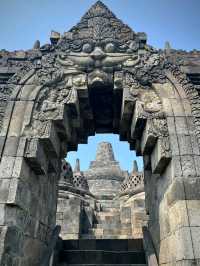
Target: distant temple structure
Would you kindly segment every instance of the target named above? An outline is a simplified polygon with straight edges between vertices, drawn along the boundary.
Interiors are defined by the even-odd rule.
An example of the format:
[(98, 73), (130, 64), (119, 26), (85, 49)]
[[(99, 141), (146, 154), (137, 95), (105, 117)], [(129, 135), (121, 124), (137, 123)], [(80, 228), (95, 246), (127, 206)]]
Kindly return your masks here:
[(88, 181), (89, 186), (91, 193), (94, 193), (95, 197), (101, 200), (112, 199), (116, 197), (119, 192), (121, 184), (125, 178), (128, 174), (126, 171), (121, 170), (119, 163), (115, 159), (113, 151), (111, 144), (106, 142), (103, 142), (98, 145), (96, 156), (96, 160), (91, 162), (88, 170), (84, 173)]
[(115, 160), (113, 149), (111, 144), (107, 142), (101, 142), (98, 146), (95, 161), (92, 161), (87, 171), (82, 172), (80, 168), (80, 162), (78, 158), (73, 173), (68, 163), (63, 161), (63, 169), (59, 185), (59, 193), (57, 213), (57, 224), (61, 224), (61, 235), (62, 239), (120, 239), (142, 238), (142, 227), (147, 223), (147, 217), (145, 213), (145, 198), (143, 173), (138, 171), (137, 162), (134, 160), (132, 172), (124, 171), (120, 168), (119, 162)]

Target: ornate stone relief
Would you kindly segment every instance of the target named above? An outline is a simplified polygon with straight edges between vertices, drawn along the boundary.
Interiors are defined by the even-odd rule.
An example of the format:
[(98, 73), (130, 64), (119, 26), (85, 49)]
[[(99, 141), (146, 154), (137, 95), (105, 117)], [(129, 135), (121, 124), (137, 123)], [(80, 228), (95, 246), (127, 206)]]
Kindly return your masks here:
[(29, 71), (35, 68), (35, 64), (34, 66), (33, 62), (24, 62), (20, 64), (23, 66), (17, 66), (19, 67), (19, 71), (10, 78), (8, 82), (9, 84), (13, 84), (13, 86), (16, 85), (20, 84), (20, 82)]
[(132, 73), (128, 72), (127, 72), (124, 77), (123, 87), (126, 88), (128, 87), (131, 95), (134, 101), (136, 101), (141, 104), (141, 109), (142, 107), (144, 113), (144, 117), (150, 117), (154, 116), (158, 117), (162, 117), (164, 116), (162, 108), (162, 104), (160, 99), (156, 92), (152, 88), (152, 87), (146, 85), (146, 86), (141, 85), (135, 78), (135, 77)]
[[(151, 81), (154, 82), (156, 81), (150, 78), (152, 77), (150, 76), (149, 77), (150, 84), (141, 82), (141, 79), (136, 79), (139, 77), (134, 75), (131, 71), (126, 71), (123, 78), (123, 88), (128, 88), (133, 101), (135, 102), (134, 115), (133, 121), (132, 136), (134, 138), (140, 138), (144, 129), (146, 123), (148, 123), (148, 128), (147, 135), (152, 137), (156, 140), (160, 139), (159, 140), (160, 150), (162, 154), (161, 156), (169, 158), (171, 154), (168, 129), (167, 122), (165, 114), (163, 110), (162, 103), (160, 97), (156, 91), (155, 91), (151, 85)], [(159, 64), (159, 59), (155, 64), (155, 60), (151, 60), (153, 66)], [(164, 77), (163, 81), (166, 79), (162, 72), (162, 77)], [(151, 71), (146, 74), (151, 75)]]
[(41, 136), (45, 135), (50, 120), (56, 120), (56, 118), (58, 118), (60, 114), (62, 115), (63, 106), (68, 102), (69, 102), (72, 96), (72, 82), (69, 77), (68, 79), (64, 79), (64, 80), (51, 86), (44, 86), (41, 90), (38, 96), (37, 101), (34, 107), (32, 121), (32, 125), (29, 126), (30, 130), (29, 131), (32, 136), (37, 135)]
[(57, 63), (64, 67), (73, 68), (73, 66), (78, 70), (89, 74), (89, 85), (91, 85), (98, 80), (98, 81), (107, 84), (109, 81), (114, 82), (107, 77), (113, 74), (114, 71), (118, 71), (125, 67), (133, 67), (139, 63), (140, 59), (137, 50), (143, 46), (141, 39), (142, 34), (140, 35), (135, 33), (126, 25), (125, 25), (112, 14), (102, 3), (97, 2), (82, 19), (78, 25), (73, 28), (62, 37), (55, 48), (58, 54)]
[(150, 127), (148, 129), (148, 133), (156, 137), (168, 137), (168, 128), (166, 119), (157, 119), (153, 118), (152, 120), (151, 118)]
[(134, 75), (134, 84), (141, 87), (141, 86), (147, 88), (147, 86), (149, 86), (153, 83), (162, 83), (166, 82), (166, 76), (164, 72), (163, 63), (164, 65), (164, 59), (161, 53), (160, 55), (159, 52), (150, 48), (150, 51), (147, 46), (146, 49), (146, 53), (140, 56), (140, 60), (136, 66), (135, 67), (125, 68), (124, 67), (124, 72), (132, 74), (133, 77)]
[(30, 70), (35, 69), (37, 69), (40, 65), (41, 58), (42, 56), (42, 52), (39, 50), (31, 50), (27, 51), (19, 51), (11, 52), (6, 55), (6, 62), (5, 66), (12, 70), (13, 72), (13, 69), (15, 73), (8, 81), (9, 84), (17, 85), (20, 84), (21, 79), (24, 78), (25, 74), (27, 74)]
[(146, 44), (146, 37), (144, 33), (136, 33), (118, 19), (109, 11), (105, 5), (98, 1), (86, 14), (77, 25), (68, 32), (60, 39), (55, 47), (57, 54), (56, 62), (66, 70), (64, 71), (79, 71), (88, 74), (88, 86), (101, 85), (116, 85), (116, 81), (113, 80), (113, 73), (118, 72), (130, 72), (134, 77), (139, 86), (149, 86), (153, 82), (165, 82), (166, 80), (165, 74), (163, 70), (163, 56), (162, 54)]
[(186, 74), (181, 71), (179, 66), (173, 64), (166, 60), (165, 69), (170, 71), (180, 84), (184, 90), (191, 104), (192, 113), (194, 121), (196, 135), (200, 147), (200, 123), (199, 119), (200, 115), (200, 103), (199, 96), (198, 92), (195, 87), (189, 80), (186, 75)]
[(2, 84), (1, 86), (0, 84), (0, 131), (1, 131), (3, 124), (3, 120), (5, 116), (5, 113), (8, 102), (13, 91), (13, 86), (9, 85)]
[(149, 124), (150, 125), (148, 129), (148, 134), (155, 137), (155, 138), (159, 138), (161, 141), (159, 142), (160, 148), (160, 150), (162, 154), (162, 156), (168, 157), (171, 156), (171, 152), (170, 145), (169, 135), (167, 121), (165, 118), (162, 119), (152, 118)]
[(38, 50), (28, 57), (27, 63), (23, 65), (22, 70), (13, 77), (10, 82), (18, 83), (25, 73), (31, 69), (35, 69), (34, 84), (41, 86), (41, 90), (34, 108), (31, 124), (27, 128), (33, 136), (37, 130), (37, 134), (41, 135), (48, 131), (50, 120), (55, 120), (62, 112), (63, 105), (68, 103), (74, 99), (76, 89), (83, 86), (87, 89), (88, 86), (110, 85), (122, 90), (128, 87), (133, 101), (137, 101), (141, 108), (143, 118), (164, 118), (161, 101), (156, 92), (152, 89), (151, 84), (156, 82), (161, 83), (166, 82), (164, 53), (156, 50), (146, 44), (146, 37), (144, 33), (136, 33), (118, 19), (101, 2), (97, 2), (86, 14), (77, 25), (68, 32), (64, 34), (56, 44), (43, 46)]

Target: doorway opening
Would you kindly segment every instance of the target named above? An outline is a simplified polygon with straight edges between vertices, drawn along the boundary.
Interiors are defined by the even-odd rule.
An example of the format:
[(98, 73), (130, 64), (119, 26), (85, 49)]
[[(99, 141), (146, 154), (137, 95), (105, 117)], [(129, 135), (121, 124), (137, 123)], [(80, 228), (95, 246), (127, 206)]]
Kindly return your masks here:
[(59, 184), (59, 192), (57, 214), (57, 224), (61, 225), (61, 237), (66, 240), (69, 239), (127, 239), (142, 238), (142, 228), (147, 222), (147, 216), (145, 210), (145, 200), (144, 183), (143, 164), (142, 157), (137, 157), (134, 151), (131, 152), (127, 142), (120, 142), (117, 135), (109, 134), (98, 134), (93, 137), (90, 137), (87, 145), (79, 145), (77, 152), (69, 152), (67, 158), (63, 161), (61, 177)]

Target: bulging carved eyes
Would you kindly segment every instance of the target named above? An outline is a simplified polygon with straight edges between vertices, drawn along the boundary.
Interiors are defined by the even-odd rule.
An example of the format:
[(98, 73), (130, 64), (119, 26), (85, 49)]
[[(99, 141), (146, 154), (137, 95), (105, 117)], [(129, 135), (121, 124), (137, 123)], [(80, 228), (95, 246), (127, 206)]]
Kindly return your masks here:
[(111, 53), (115, 52), (115, 48), (116, 48), (114, 43), (108, 43), (105, 47), (105, 51), (109, 53)]
[(88, 43), (87, 43), (83, 45), (82, 50), (83, 52), (87, 53), (91, 53), (93, 49), (92, 45)]
[(137, 43), (133, 41), (132, 41), (129, 46), (132, 51), (137, 51), (139, 47), (138, 48), (138, 43)]

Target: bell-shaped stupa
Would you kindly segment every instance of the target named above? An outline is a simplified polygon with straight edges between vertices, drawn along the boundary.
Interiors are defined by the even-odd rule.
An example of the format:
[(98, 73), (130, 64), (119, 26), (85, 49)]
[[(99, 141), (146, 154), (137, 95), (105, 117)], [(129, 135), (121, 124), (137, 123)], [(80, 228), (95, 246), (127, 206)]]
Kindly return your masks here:
[(121, 192), (123, 193), (125, 192), (130, 193), (136, 191), (140, 191), (138, 192), (144, 191), (144, 177), (143, 172), (139, 172), (137, 162), (135, 159), (133, 162), (133, 169), (131, 173), (125, 179), (121, 186)]
[(89, 169), (84, 173), (88, 181), (89, 189), (90, 187), (90, 192), (100, 199), (111, 199), (115, 197), (119, 192), (121, 184), (128, 173), (124, 171), (120, 168), (119, 162), (115, 160), (113, 149), (111, 144), (107, 142), (101, 142), (98, 146), (95, 161), (91, 161)]
[(77, 158), (76, 163), (73, 173), (73, 183), (75, 187), (80, 189), (83, 190), (88, 191), (88, 186), (87, 179), (85, 177), (83, 172), (81, 171), (80, 166), (80, 160), (78, 159)]

